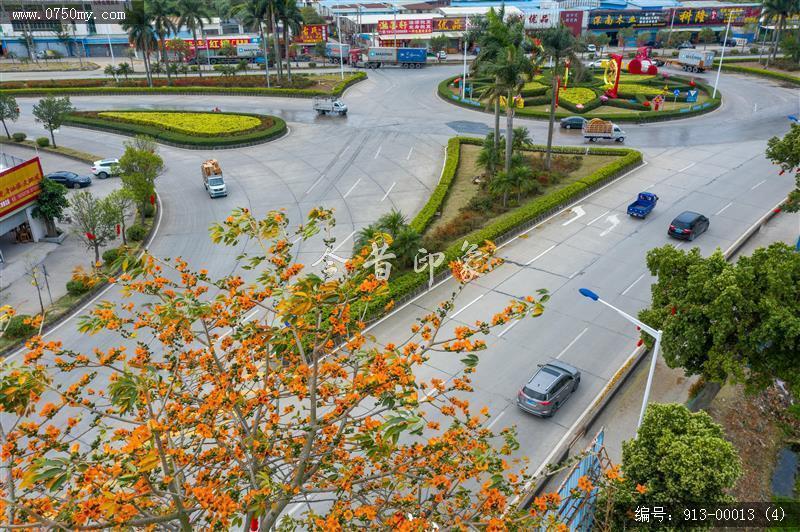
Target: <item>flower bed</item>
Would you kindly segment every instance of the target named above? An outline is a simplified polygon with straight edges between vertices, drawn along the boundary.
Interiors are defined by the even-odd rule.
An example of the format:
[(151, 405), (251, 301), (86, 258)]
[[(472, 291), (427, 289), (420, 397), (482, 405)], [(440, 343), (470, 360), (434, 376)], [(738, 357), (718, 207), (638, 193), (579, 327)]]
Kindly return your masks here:
[(96, 115), (101, 118), (108, 118), (112, 120), (162, 128), (166, 130), (190, 135), (209, 136), (234, 133), (240, 133), (253, 130), (263, 125), (265, 129), (271, 127), (274, 122), (268, 117), (260, 117), (222, 113), (160, 112), (142, 112), (138, 111), (124, 112), (115, 112), (100, 112)]
[[(68, 125), (113, 132), (129, 135), (147, 135), (166, 144), (190, 148), (223, 147), (227, 148), (261, 143), (283, 135), (286, 131), (286, 124), (282, 119), (273, 116), (241, 113), (196, 113), (176, 111), (84, 111), (70, 113), (64, 123)], [(210, 133), (214, 128), (230, 128), (234, 124), (241, 126), (252, 126), (247, 129), (222, 131)]]
[(577, 105), (578, 104), (585, 105), (599, 97), (598, 96), (595, 91), (589, 88), (579, 87), (573, 87), (559, 90), (559, 101), (563, 100)]
[(644, 95), (648, 97), (652, 97), (663, 93), (663, 89), (656, 86), (636, 83), (620, 83), (618, 86), (618, 94), (622, 97), (631, 97), (640, 94)]

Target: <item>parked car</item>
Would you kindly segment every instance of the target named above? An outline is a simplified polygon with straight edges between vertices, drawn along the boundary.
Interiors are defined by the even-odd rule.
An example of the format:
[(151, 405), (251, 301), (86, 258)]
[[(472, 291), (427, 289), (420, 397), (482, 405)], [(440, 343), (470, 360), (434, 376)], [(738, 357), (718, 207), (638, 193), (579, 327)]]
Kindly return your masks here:
[(586, 51), (590, 53), (596, 53), (597, 51), (596, 45), (592, 44), (588, 44), (587, 46), (586, 44)]
[(657, 67), (661, 67), (665, 65), (666, 64), (665, 61), (664, 61), (660, 59), (651, 58), (651, 60)]
[(63, 185), (69, 188), (74, 188), (76, 189), (90, 186), (92, 183), (91, 177), (87, 176), (82, 176), (73, 172), (65, 171), (57, 171), (59, 172), (48, 173), (45, 177), (50, 180)]
[(677, 46), (677, 49), (681, 50), (682, 49), (695, 49), (695, 45), (692, 43), (688, 41), (684, 41)]
[(111, 176), (119, 175), (119, 159), (107, 159), (105, 160), (94, 161), (91, 169), (94, 176), (98, 177), (100, 179), (105, 179)]
[(728, 40), (720, 42), (721, 47), (722, 46), (729, 47), (735, 47), (737, 46), (737, 42), (733, 39), (729, 38)]
[(590, 68), (605, 68), (606, 66), (607, 60), (605, 59), (597, 59), (587, 63), (587, 67)]
[(691, 211), (684, 211), (671, 222), (668, 231), (668, 235), (677, 238), (692, 241), (700, 234), (708, 230), (710, 224), (709, 219), (701, 214)]
[(582, 129), (587, 120), (582, 117), (578, 116), (572, 116), (561, 119), (560, 124), (561, 128), (566, 129)]
[(644, 45), (651, 48), (658, 49), (663, 48), (663, 43), (660, 41), (650, 40), (652, 41), (647, 41)]
[(444, 61), (447, 59), (447, 55), (446, 51), (442, 50), (440, 50), (436, 55), (437, 60), (440, 61)]
[(579, 370), (569, 364), (555, 360), (544, 365), (540, 365), (538, 370), (533, 376), (522, 388), (518, 394), (517, 403), (520, 408), (529, 413), (545, 417), (551, 417), (579, 386), (581, 376)]

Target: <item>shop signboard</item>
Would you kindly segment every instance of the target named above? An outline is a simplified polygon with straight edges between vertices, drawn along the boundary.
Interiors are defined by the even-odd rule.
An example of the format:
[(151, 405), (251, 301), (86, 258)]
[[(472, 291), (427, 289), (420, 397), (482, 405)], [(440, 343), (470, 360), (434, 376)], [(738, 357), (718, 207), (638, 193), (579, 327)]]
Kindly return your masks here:
[(560, 16), (561, 23), (568, 28), (574, 36), (579, 36), (582, 32), (584, 11), (574, 10), (576, 11), (561, 11)]
[(312, 25), (302, 25), (299, 32), (295, 37), (295, 41), (301, 43), (310, 44), (327, 41), (328, 36), (327, 33), (327, 25), (323, 24), (316, 24)]
[(667, 13), (658, 11), (647, 11), (619, 10), (617, 11), (592, 11), (590, 17), (588, 27), (590, 29), (602, 30), (629, 27), (649, 28), (650, 27), (659, 27), (667, 25), (668, 19)]
[[(217, 38), (197, 39), (196, 41), (192, 39), (183, 39), (188, 45), (190, 49), (205, 50), (209, 49), (214, 50), (219, 50), (227, 43), (234, 47), (245, 44), (251, 44), (251, 37), (242, 37), (240, 38)], [(170, 49), (170, 41), (167, 41), (167, 48)]]
[(405, 19), (396, 21), (396, 29), (394, 19), (378, 20), (377, 30), (379, 35), (389, 35), (424, 34), (432, 32), (432, 19)]
[(37, 157), (8, 169), (0, 173), (0, 217), (13, 212), (30, 203), (34, 202), (40, 194), (40, 185), (43, 178), (43, 173), (39, 159)]
[[(729, 17), (731, 17), (731, 24), (735, 26), (740, 26), (751, 23), (758, 23), (761, 13), (761, 6), (747, 6), (743, 7), (731, 6), (725, 7), (689, 8), (679, 8), (674, 10), (674, 26), (689, 26), (716, 25), (721, 26), (727, 24)], [(671, 11), (669, 17), (673, 16)]]
[(549, 10), (538, 9), (534, 10), (522, 10), (525, 29), (541, 29), (555, 27), (558, 25), (559, 18), (559, 14), (558, 10)]
[(457, 18), (448, 18), (432, 19), (432, 32), (449, 32), (464, 31), (466, 28), (466, 18), (462, 17)]

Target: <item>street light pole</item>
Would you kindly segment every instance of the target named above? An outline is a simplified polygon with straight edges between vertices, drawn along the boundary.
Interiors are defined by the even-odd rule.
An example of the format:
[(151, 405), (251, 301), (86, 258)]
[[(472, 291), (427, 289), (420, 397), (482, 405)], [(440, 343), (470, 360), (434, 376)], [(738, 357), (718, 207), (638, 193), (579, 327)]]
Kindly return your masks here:
[(719, 81), (724, 57), (727, 46), (727, 40), (731, 23), (733, 16), (732, 10), (729, 15), (724, 38), (721, 54), (713, 90), (712, 99), (715, 98)]
[(461, 100), (463, 101), (465, 98), (465, 91), (467, 72), (467, 40), (465, 34), (464, 39), (464, 44), (463, 51), (464, 55), (463, 62), (463, 73), (461, 81)]
[(344, 80), (343, 59), (343, 48), (344, 44), (340, 28), (340, 14), (341, 13), (337, 12), (337, 34), (339, 41), (339, 51), (340, 67), (340, 71), (341, 79)]
[(612, 309), (632, 323), (649, 334), (655, 339), (655, 343), (647, 380), (637, 428), (641, 426), (646, 410), (648, 402), (660, 347), (662, 335), (662, 331), (653, 328), (618, 308), (603, 300), (594, 292), (586, 288), (580, 288), (579, 293), (588, 298), (601, 303)]

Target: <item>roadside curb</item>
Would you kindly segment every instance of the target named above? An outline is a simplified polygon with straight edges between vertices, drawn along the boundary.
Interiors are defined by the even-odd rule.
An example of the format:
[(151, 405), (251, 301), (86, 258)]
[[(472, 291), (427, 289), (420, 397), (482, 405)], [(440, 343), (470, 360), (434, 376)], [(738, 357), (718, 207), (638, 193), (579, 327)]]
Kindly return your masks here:
[[(586, 434), (610, 401), (649, 352), (648, 348), (643, 344), (635, 349), (573, 426), (571, 432), (567, 433), (544, 461), (534, 474), (534, 479), (526, 489), (524, 494), (520, 496), (522, 508), (529, 506), (535, 497), (542, 492), (555, 473), (545, 473), (549, 469), (554, 469), (569, 456), (573, 446)], [(767, 222), (781, 211), (784, 200), (783, 200), (761, 217), (724, 251), (724, 255), (727, 261)], [(708, 389), (708, 393), (700, 392), (708, 402), (715, 396), (720, 387), (715, 383), (706, 383), (702, 390)]]
[(54, 150), (48, 147), (40, 148), (21, 142), (3, 140), (0, 140), (1, 145), (18, 146), (35, 151), (37, 156), (42, 152), (60, 156), (74, 160), (91, 164), (95, 161), (103, 159), (103, 157), (93, 155), (87, 153), (87, 158), (76, 154), (69, 154)]

